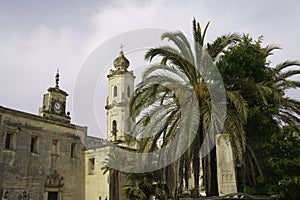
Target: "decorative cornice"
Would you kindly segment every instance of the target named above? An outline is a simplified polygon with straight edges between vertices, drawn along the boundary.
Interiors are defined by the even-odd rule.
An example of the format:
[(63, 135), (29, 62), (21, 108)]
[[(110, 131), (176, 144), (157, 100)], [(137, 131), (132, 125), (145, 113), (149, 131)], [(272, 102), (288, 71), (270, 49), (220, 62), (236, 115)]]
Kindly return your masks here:
[(5, 108), (7, 107), (0, 106), (0, 116), (2, 113), (2, 117), (3, 119), (3, 114), (8, 113), (6, 114), (10, 114), (14, 116), (18, 116), (30, 119), (35, 120), (42, 122), (53, 124), (70, 128), (74, 129), (85, 130), (88, 128), (84, 126), (81, 126), (69, 123), (62, 122), (52, 119), (42, 118), (44, 117), (36, 115), (29, 113), (28, 113), (21, 111), (16, 110), (9, 108)]
[(118, 107), (123, 107), (128, 105), (128, 101), (123, 101), (119, 103), (113, 102), (111, 104), (107, 104), (105, 107), (106, 110), (109, 110), (115, 106)]
[(125, 70), (127, 69), (122, 69), (112, 70), (112, 68), (109, 72), (108, 76), (107, 74), (107, 78), (108, 78), (119, 75), (130, 74), (134, 79), (136, 78), (133, 74), (133, 73), (132, 69), (131, 71)]
[(68, 96), (68, 94), (64, 91), (58, 88), (54, 87), (50, 87), (50, 89), (49, 87), (47, 91), (50, 92), (55, 92), (60, 93), (66, 96)]

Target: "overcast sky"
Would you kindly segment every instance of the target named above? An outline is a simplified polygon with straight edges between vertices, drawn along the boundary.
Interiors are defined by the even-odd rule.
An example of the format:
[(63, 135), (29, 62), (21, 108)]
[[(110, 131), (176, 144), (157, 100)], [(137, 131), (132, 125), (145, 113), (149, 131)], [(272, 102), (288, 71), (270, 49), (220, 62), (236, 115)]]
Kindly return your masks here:
[[(299, 10), (300, 2), (296, 0), (290, 1), (281, 1), (277, 0), (267, 1), (242, 1), (236, 0), (218, 1), (214, 0), (204, 1), (200, 0), (186, 1), (167, 1), (163, 0), (145, 1), (132, 0), (126, 1), (103, 1), (99, 0), (79, 1), (39, 1), (28, 0), (24, 1), (0, 1), (0, 63), (1, 67), (0, 80), (0, 105), (34, 114), (38, 114), (38, 109), (42, 104), (42, 97), (49, 87), (54, 85), (54, 77), (58, 67), (61, 75), (60, 87), (69, 93), (67, 110), (73, 112), (72, 102), (73, 92), (77, 77), (83, 64), (93, 50), (111, 38), (124, 32), (144, 28), (160, 28), (168, 30), (180, 30), (191, 36), (191, 23), (194, 16), (203, 24), (209, 21), (211, 22), (207, 38), (207, 42), (212, 40), (219, 35), (232, 32), (248, 33), (255, 38), (264, 35), (264, 44), (276, 44), (281, 46), (282, 50), (276, 52), (271, 60), (275, 64), (288, 59), (292, 60), (299, 59), (300, 14)], [(104, 100), (98, 104), (101, 109), (98, 114), (101, 121), (105, 122), (105, 99), (107, 95), (107, 88), (101, 86), (98, 91), (102, 95)], [(90, 125), (88, 120), (80, 119), (76, 122), (73, 117), (72, 122), (88, 126), (90, 130), (89, 134), (104, 137), (106, 133), (100, 133)], [(290, 94), (300, 100), (300, 95), (295, 91)], [(117, 45), (114, 50), (117, 57), (119, 50)], [(102, 74), (103, 78), (107, 77)]]

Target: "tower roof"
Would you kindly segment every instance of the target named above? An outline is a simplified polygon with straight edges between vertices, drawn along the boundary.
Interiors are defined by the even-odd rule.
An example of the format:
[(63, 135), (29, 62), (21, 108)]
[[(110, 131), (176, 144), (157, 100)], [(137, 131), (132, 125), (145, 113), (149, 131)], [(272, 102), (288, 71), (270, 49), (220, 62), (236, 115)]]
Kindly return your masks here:
[(115, 59), (113, 63), (114, 63), (115, 68), (118, 70), (126, 71), (130, 64), (129, 60), (125, 57), (123, 52), (121, 49), (119, 56)]

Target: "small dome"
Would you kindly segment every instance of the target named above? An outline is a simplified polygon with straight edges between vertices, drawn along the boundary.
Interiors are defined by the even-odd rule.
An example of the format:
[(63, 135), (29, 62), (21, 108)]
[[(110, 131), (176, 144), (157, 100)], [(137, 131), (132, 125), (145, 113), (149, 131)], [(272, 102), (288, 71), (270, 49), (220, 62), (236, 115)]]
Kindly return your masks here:
[(114, 61), (114, 65), (117, 70), (125, 70), (129, 67), (130, 63), (129, 61), (124, 55), (123, 51), (121, 51), (119, 57), (117, 57)]

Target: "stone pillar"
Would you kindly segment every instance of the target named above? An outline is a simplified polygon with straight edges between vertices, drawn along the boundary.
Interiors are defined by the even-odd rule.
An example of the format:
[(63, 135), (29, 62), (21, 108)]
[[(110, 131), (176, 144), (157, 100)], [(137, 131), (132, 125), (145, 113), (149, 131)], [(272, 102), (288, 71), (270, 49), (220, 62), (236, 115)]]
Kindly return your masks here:
[(230, 142), (230, 135), (228, 134), (220, 134), (216, 136), (216, 148), (217, 164), (218, 186), (219, 196), (232, 193), (237, 193), (236, 177), (234, 163), (232, 150)]

